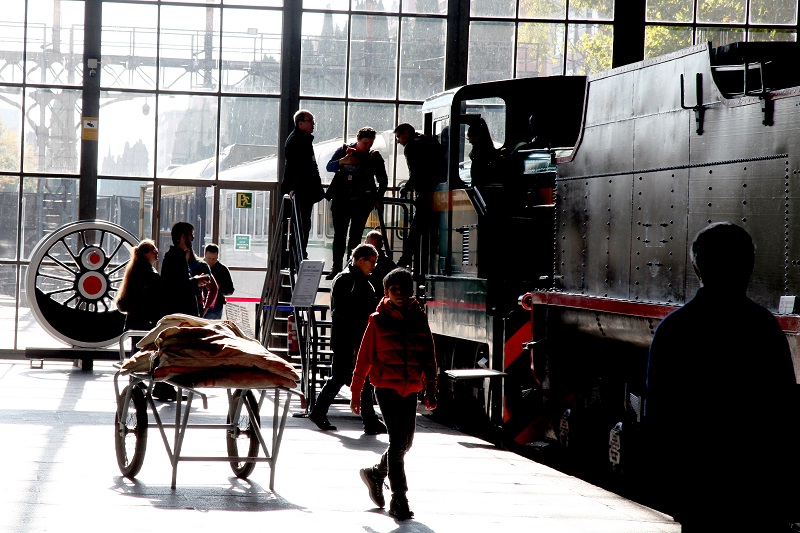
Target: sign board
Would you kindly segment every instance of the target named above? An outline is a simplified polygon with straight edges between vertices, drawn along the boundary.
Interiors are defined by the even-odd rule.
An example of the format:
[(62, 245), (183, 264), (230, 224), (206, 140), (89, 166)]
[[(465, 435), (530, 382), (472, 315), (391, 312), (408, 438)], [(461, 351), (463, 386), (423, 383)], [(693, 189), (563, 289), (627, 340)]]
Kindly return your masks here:
[(98, 118), (94, 117), (82, 117), (82, 140), (98, 140)]
[(252, 208), (253, 202), (252, 203), (253, 192), (236, 192), (236, 208), (243, 208), (248, 209)]
[(225, 303), (225, 318), (236, 324), (245, 335), (251, 338), (254, 338), (253, 327), (253, 322), (252, 317), (246, 306), (230, 302)]
[(250, 235), (242, 234), (234, 234), (234, 251), (250, 251)]
[(303, 260), (300, 265), (291, 302), (292, 306), (297, 307), (312, 307), (315, 302), (321, 276), (324, 266), (324, 261), (312, 260)]

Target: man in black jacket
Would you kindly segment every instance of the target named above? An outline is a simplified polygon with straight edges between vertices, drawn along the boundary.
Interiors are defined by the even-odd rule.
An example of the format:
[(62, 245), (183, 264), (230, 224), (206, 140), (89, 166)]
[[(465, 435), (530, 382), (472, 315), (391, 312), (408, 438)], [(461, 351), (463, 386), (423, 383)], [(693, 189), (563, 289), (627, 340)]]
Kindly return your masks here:
[[(378, 253), (372, 245), (360, 244), (353, 250), (351, 263), (334, 278), (331, 290), (331, 347), (333, 352), (332, 371), (331, 377), (325, 384), (308, 416), (311, 421), (324, 431), (337, 429), (328, 421), (327, 414), (329, 408), (342, 386), (349, 385), (352, 379), (356, 356), (370, 315), (376, 308), (378, 296), (369, 281), (369, 276), (378, 261)], [(386, 432), (385, 426), (375, 412), (373, 404), (373, 387), (367, 382), (361, 394), (362, 418), (365, 433), (372, 435)]]
[(431, 224), (433, 192), (436, 188), (445, 179), (445, 159), (440, 145), (436, 139), (420, 133), (409, 123), (401, 123), (394, 130), (396, 142), (404, 147), (404, 152), (409, 172), (409, 179), (399, 190), (400, 196), (404, 197), (412, 191), (417, 195), (414, 202), (415, 212), (411, 224), (409, 237), (404, 246), (403, 252), (398, 262), (398, 266), (411, 267), (412, 258), (419, 250), (420, 235), (428, 233)]
[(288, 194), (294, 198), (297, 208), (300, 225), (302, 257), (307, 259), (307, 245), (311, 228), (311, 220), (313, 205), (321, 200), (324, 194), (313, 146), (313, 134), (315, 123), (314, 117), (308, 110), (300, 109), (294, 115), (294, 129), (288, 137), (284, 145), (285, 165), (284, 174), (281, 186), (281, 194)]

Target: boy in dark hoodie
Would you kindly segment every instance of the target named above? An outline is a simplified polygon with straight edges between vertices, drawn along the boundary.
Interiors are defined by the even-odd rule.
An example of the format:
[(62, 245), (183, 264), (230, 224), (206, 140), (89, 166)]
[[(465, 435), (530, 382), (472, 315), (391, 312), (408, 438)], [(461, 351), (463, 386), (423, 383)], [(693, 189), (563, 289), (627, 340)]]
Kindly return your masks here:
[(379, 507), (384, 507), (383, 482), (388, 475), (392, 496), (389, 513), (400, 521), (414, 517), (405, 494), (408, 490), (404, 466), (404, 456), (412, 445), (416, 424), (417, 394), (423, 390), (423, 401), (426, 409), (436, 409), (436, 395), (437, 369), (433, 338), (426, 316), (419, 301), (413, 296), (413, 279), (410, 271), (399, 267), (389, 273), (383, 280), (384, 296), (370, 317), (359, 350), (351, 386), (351, 409), (356, 415), (362, 411), (360, 393), (368, 376), (374, 388), (389, 435), (389, 445), (377, 465), (359, 470), (361, 477), (369, 490), (370, 498)]

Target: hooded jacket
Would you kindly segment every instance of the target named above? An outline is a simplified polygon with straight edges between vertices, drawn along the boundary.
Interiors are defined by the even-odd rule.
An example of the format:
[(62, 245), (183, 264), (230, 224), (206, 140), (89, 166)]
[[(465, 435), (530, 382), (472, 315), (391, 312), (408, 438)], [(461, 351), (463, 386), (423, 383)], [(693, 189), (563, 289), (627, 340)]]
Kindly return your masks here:
[(379, 303), (375, 312), (370, 315), (357, 357), (356, 366), (350, 388), (353, 395), (359, 395), (362, 391), (367, 375), (375, 388), (392, 388), (404, 397), (424, 389), (435, 392), (437, 375), (436, 358), (432, 334), (425, 314), (417, 300), (412, 298), (407, 308), (402, 309), (395, 306), (385, 296)]

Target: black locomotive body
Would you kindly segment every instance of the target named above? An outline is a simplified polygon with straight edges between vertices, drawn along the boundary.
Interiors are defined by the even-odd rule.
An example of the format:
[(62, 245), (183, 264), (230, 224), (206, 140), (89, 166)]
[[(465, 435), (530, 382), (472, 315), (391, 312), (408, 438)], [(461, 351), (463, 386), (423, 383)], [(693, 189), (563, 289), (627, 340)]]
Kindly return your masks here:
[[(428, 101), (435, 127), (438, 112), (453, 123), (471, 121), (468, 99), (498, 97), (505, 100), (505, 147), (510, 163), (500, 180), (513, 180), (510, 196), (523, 205), (520, 212), (501, 199), (499, 218), (487, 218), (500, 193), (488, 191), (485, 212), (472, 215), (471, 188), (437, 192), (443, 205), (440, 239), (450, 254), (431, 258), (427, 283), (431, 321), (447, 346), (458, 346), (462, 339), (487, 345), (490, 367), (508, 374), (493, 388), (484, 382), (485, 389), (503, 394), (487, 418), (502, 424), (504, 443), (519, 450), (543, 449), (553, 443), (601, 471), (620, 472), (636, 470), (636, 427), (641, 418), (648, 347), (660, 319), (692, 297), (699, 285), (688, 254), (694, 234), (711, 222), (730, 221), (745, 227), (757, 243), (755, 270), (748, 293), (751, 298), (776, 313), (789, 339), (798, 369), (800, 322), (794, 312), (794, 296), (800, 293), (800, 115), (800, 75), (795, 66), (800, 56), (798, 43), (739, 43), (717, 48), (702, 45), (585, 78), (545, 78), (466, 87), (460, 107), (435, 106), (438, 96)], [(524, 156), (529, 162), (548, 152), (553, 165), (528, 174), (511, 159), (510, 145), (520, 140), (523, 122), (530, 118), (538, 136)], [(476, 268), (463, 274), (455, 264), (466, 261), (455, 202), (460, 197), (478, 234)], [(452, 133), (447, 142), (451, 164), (450, 190), (457, 175), (454, 165), (467, 157)], [(554, 187), (552, 207), (522, 200), (547, 196), (546, 174)], [(476, 312), (466, 321), (443, 308), (454, 303)], [(529, 311), (523, 321), (511, 303), (515, 289)], [(489, 104), (482, 116), (493, 118)]]

